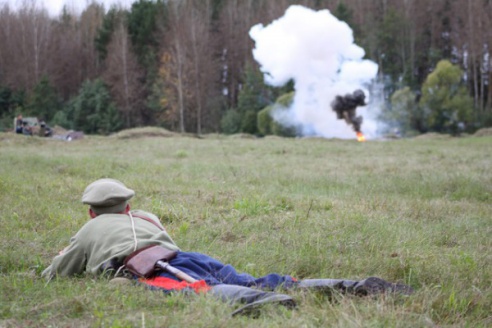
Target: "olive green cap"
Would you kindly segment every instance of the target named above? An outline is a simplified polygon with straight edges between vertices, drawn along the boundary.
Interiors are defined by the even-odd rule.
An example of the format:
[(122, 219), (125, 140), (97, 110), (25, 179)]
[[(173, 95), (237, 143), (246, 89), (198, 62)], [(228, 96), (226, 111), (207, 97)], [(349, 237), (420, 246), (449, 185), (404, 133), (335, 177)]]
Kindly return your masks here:
[(134, 191), (126, 187), (126, 186), (118, 180), (107, 178), (97, 180), (86, 187), (82, 197), (82, 202), (89, 205), (94, 212), (98, 214), (109, 213), (116, 213), (123, 212), (129, 199), (130, 199), (135, 195)]

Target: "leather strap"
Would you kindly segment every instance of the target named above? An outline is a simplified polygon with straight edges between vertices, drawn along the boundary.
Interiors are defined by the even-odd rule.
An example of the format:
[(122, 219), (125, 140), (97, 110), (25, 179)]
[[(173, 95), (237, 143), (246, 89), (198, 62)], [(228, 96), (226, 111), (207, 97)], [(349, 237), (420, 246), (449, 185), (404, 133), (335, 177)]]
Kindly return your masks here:
[(141, 219), (146, 220), (146, 221), (151, 223), (157, 227), (162, 231), (166, 231), (164, 227), (159, 223), (149, 218), (139, 214), (136, 214), (132, 213), (131, 215), (134, 217), (140, 218)]

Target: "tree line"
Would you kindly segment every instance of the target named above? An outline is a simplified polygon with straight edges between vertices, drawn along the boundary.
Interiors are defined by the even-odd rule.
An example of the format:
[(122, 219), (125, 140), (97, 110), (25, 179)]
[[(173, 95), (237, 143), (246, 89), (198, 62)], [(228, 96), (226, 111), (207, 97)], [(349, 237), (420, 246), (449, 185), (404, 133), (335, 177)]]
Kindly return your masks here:
[[(224, 132), (229, 133), (243, 132), (261, 134), (259, 112), (293, 92), (292, 82), (281, 88), (273, 88), (265, 84), (252, 54), (254, 44), (248, 33), (251, 27), (259, 23), (266, 25), (281, 16), (294, 0), (139, 0), (127, 9), (117, 6), (107, 8), (96, 2), (89, 3), (78, 15), (65, 8), (54, 18), (34, 1), (25, 1), (16, 11), (6, 3), (0, 9), (0, 129), (9, 129), (16, 114), (37, 116), (51, 124), (88, 133), (107, 134), (125, 128), (150, 125), (164, 127), (174, 131), (194, 133)], [(305, 0), (294, 2), (315, 10), (328, 9), (353, 29), (356, 43), (366, 50), (366, 57), (379, 64), (379, 82), (383, 83), (386, 102), (382, 117), (388, 124), (409, 133), (420, 133), (429, 131), (448, 132), (464, 127), (470, 130), (492, 125), (492, 65), (490, 55), (492, 40), (492, 0)]]

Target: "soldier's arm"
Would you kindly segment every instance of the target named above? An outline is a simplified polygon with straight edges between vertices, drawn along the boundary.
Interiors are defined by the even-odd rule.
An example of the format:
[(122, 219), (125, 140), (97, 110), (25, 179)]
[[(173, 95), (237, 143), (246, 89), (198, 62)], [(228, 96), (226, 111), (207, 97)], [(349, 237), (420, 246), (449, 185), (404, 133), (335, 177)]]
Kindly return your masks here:
[(47, 278), (50, 279), (56, 276), (71, 276), (83, 273), (85, 270), (87, 262), (87, 255), (84, 249), (78, 240), (77, 235), (71, 239), (70, 245), (66, 248), (57, 256), (53, 260), (50, 266), (43, 271), (42, 275)]

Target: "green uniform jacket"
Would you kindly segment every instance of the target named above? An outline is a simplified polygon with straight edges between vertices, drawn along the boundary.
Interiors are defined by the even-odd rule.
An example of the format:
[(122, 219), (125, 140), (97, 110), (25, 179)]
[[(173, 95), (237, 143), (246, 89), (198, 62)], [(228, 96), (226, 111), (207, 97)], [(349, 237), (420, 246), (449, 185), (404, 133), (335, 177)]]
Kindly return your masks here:
[[(70, 241), (70, 245), (54, 258), (51, 265), (43, 271), (42, 275), (48, 278), (56, 276), (70, 276), (86, 272), (96, 275), (102, 272), (102, 266), (109, 261), (115, 260), (121, 263), (125, 257), (132, 253), (135, 248), (134, 236), (130, 216), (125, 214), (104, 214), (96, 217), (85, 224)], [(165, 230), (161, 230), (149, 221), (133, 216), (134, 224), (137, 241), (137, 249), (150, 245), (159, 245), (170, 250), (180, 250)], [(156, 216), (150, 213), (142, 211), (131, 211), (132, 214), (146, 217), (159, 222)]]

